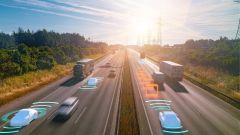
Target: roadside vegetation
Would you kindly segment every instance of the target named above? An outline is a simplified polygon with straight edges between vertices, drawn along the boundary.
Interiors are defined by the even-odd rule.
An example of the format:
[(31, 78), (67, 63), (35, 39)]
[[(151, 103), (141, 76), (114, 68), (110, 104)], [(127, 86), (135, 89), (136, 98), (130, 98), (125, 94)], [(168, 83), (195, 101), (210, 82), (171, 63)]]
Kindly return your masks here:
[(22, 75), (28, 72), (40, 70), (51, 69), (57, 64), (65, 65), (65, 64), (76, 61), (83, 57), (83, 56), (94, 55), (101, 53), (105, 53), (107, 50), (107, 44), (100, 42), (91, 42), (86, 39), (78, 34), (65, 33), (61, 34), (51, 31), (49, 32), (45, 30), (40, 30), (36, 32), (30, 32), (30, 30), (25, 31), (19, 28), (18, 32), (14, 32), (12, 35), (1, 33), (0, 36), (0, 80), (11, 76)]
[(230, 40), (226, 38), (221, 38), (215, 41), (211, 40), (196, 40), (198, 41), (190, 40), (186, 41), (183, 45), (177, 45), (173, 47), (167, 46), (164, 47), (147, 45), (142, 48), (146, 51), (148, 56), (158, 61), (167, 60), (173, 61), (184, 65), (185, 69), (185, 75), (189, 76), (194, 79), (200, 81), (200, 82), (209, 86), (222, 93), (240, 101), (240, 51), (240, 40)]
[(32, 91), (43, 85), (53, 81), (68, 74), (72, 71), (73, 63), (82, 58), (97, 58), (103, 56), (107, 51), (107, 44), (100, 42), (91, 42), (78, 34), (64, 33), (60, 34), (52, 31), (40, 30), (36, 32), (30, 32), (30, 30), (25, 31), (19, 28), (18, 32), (15, 32), (11, 35), (3, 33), (0, 33), (0, 105), (1, 105)]
[(120, 98), (120, 117), (119, 134), (122, 135), (138, 135), (140, 134), (139, 129), (137, 117), (136, 109), (135, 105), (134, 94), (131, 77), (130, 69), (128, 59), (126, 54), (125, 58), (123, 74), (123, 79)]
[(64, 76), (68, 74), (72, 71), (73, 64), (68, 64), (64, 65), (57, 65), (52, 68), (53, 69), (47, 70), (41, 70), (30, 72), (20, 76), (17, 76), (9, 77), (5, 79), (1, 80), (0, 89), (0, 105), (2, 105), (12, 100), (28, 93), (38, 88), (43, 85), (53, 81)]

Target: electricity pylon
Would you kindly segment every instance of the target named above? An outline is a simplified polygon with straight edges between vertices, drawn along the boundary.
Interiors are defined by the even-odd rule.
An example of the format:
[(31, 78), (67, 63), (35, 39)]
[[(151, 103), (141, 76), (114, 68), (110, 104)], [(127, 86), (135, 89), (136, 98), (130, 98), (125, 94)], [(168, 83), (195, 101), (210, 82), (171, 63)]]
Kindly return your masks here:
[(157, 42), (161, 47), (162, 43), (162, 21), (160, 17), (159, 19), (158, 25), (157, 38)]
[(235, 38), (235, 40), (240, 39), (240, 18), (239, 20), (237, 32)]

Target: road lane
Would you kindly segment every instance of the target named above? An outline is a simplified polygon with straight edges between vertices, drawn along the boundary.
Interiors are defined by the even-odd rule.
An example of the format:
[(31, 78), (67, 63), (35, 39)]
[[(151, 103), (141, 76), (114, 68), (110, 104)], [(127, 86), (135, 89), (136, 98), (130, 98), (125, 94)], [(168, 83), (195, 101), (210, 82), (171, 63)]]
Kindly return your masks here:
[[(109, 99), (113, 96), (112, 93), (117, 90), (115, 88), (118, 83), (116, 80), (120, 78), (121, 74), (121, 68), (115, 68), (117, 75), (114, 79), (107, 78), (110, 68), (101, 68), (101, 66), (106, 64), (107, 62), (111, 61), (114, 67), (121, 67), (122, 61), (124, 59), (118, 59), (122, 52), (117, 53), (106, 57), (96, 63), (94, 73), (87, 78), (94, 76), (104, 76), (105, 78), (103, 84), (99, 86), (99, 90), (91, 91), (79, 91), (79, 87), (83, 85), (83, 81), (78, 82), (72, 79), (72, 75), (70, 75), (50, 84), (45, 86), (39, 90), (20, 98), (15, 101), (11, 102), (3, 106), (5, 107), (0, 108), (0, 112), (1, 116), (6, 113), (10, 111), (16, 110), (22, 108), (30, 107), (33, 102), (42, 101), (42, 102), (47, 101), (52, 101), (60, 103), (68, 97), (75, 95), (80, 97), (80, 102), (79, 107), (71, 119), (62, 125), (52, 124), (48, 124), (52, 119), (58, 106), (54, 106), (48, 110), (46, 116), (33, 122), (28, 126), (20, 130), (18, 134), (22, 134), (26, 135), (31, 133), (34, 134), (34, 132), (46, 124), (46, 128), (42, 128), (42, 130), (37, 134), (43, 134), (47, 133), (51, 134), (56, 133), (60, 129), (64, 129), (61, 134), (69, 133), (74, 134), (78, 134), (82, 131), (77, 132), (79, 125), (78, 125), (81, 120), (88, 112), (90, 110), (96, 114), (100, 110), (108, 110), (110, 103), (107, 99)], [(111, 129), (113, 123), (100, 120), (105, 122)], [(110, 110), (111, 114), (108, 116), (112, 119), (114, 110)], [(95, 133), (91, 133), (92, 129), (88, 128), (86, 132), (90, 132), (90, 134), (97, 134)], [(75, 123), (77, 117), (80, 119)], [(71, 128), (72, 125), (75, 125), (75, 128)], [(79, 117), (81, 112), (83, 112), (81, 117)], [(106, 130), (106, 134), (111, 131)], [(94, 121), (94, 117), (92, 117), (92, 121)], [(90, 128), (92, 123), (91, 122), (89, 126)], [(101, 131), (104, 128), (100, 127)], [(100, 117), (98, 114), (96, 117)], [(103, 127), (106, 125), (103, 123)], [(69, 128), (66, 127), (71, 125)], [(43, 89), (44, 93), (41, 91)], [(92, 108), (88, 106), (92, 106), (93, 110)], [(115, 106), (115, 99), (114, 104)], [(95, 122), (98, 123), (98, 121)]]
[[(195, 85), (184, 79), (183, 81), (178, 84), (171, 84), (170, 82), (164, 83), (164, 87), (160, 91), (158, 99), (167, 99), (172, 101), (171, 106), (174, 111), (179, 115), (183, 123), (184, 128), (189, 130), (189, 134), (198, 135), (240, 135), (240, 111), (228, 104)], [(155, 71), (159, 71), (158, 67), (150, 62), (146, 60), (140, 61), (138, 54), (132, 50), (128, 50), (129, 54), (130, 64), (132, 69), (133, 77), (138, 81), (134, 83), (141, 88), (138, 89), (143, 96), (144, 100), (150, 100), (151, 98), (144, 96), (145, 92), (137, 79), (137, 71), (141, 66), (149, 76)], [(162, 134), (158, 118), (158, 113), (151, 108), (148, 103), (144, 103), (144, 105), (147, 109), (147, 116), (150, 122), (151, 127), (154, 135)], [(143, 111), (142, 113), (141, 110), (139, 115), (143, 115)], [(139, 124), (144, 126), (144, 122)], [(142, 101), (137, 101), (138, 104)]]
[[(73, 96), (78, 96), (80, 100), (78, 109), (70, 119), (64, 123), (55, 123), (50, 119), (46, 120), (31, 133), (33, 135), (42, 135), (42, 134), (46, 135), (50, 134), (63, 135), (69, 134), (74, 135), (82, 134), (95, 135), (109, 134), (112, 124), (109, 119), (114, 119), (111, 117), (116, 117), (113, 114), (114, 111), (112, 106), (115, 105), (117, 94), (119, 90), (119, 80), (121, 77), (121, 72), (122, 68), (121, 67), (123, 62), (123, 58), (119, 58), (119, 56), (123, 55), (123, 52), (120, 52), (114, 56), (110, 61), (113, 66), (119, 68), (113, 68), (116, 70), (116, 78), (107, 78), (110, 69), (114, 69), (112, 68), (101, 68), (92, 76), (97, 77), (104, 77), (104, 78), (100, 85), (97, 89), (89, 91), (84, 91), (78, 90)], [(78, 84), (74, 84), (74, 89), (79, 87)], [(25, 130), (30, 131), (26, 128)], [(28, 127), (31, 128), (31, 126)]]

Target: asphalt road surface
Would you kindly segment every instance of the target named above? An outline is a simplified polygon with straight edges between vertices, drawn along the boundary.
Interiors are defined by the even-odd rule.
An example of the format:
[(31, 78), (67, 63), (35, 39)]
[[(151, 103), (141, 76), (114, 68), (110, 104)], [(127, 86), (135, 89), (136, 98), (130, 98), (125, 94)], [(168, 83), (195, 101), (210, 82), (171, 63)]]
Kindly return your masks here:
[[(90, 77), (97, 77), (102, 78), (96, 89), (80, 89), (81, 86), (84, 85), (84, 81), (78, 81), (74, 80), (71, 76), (66, 77), (58, 81), (48, 85), (43, 88), (42, 93), (37, 91), (17, 100), (22, 102), (14, 101), (6, 105), (0, 109), (0, 114), (2, 115), (10, 111), (22, 108), (25, 108), (30, 106), (32, 102), (40, 101), (44, 102), (48, 101), (61, 103), (67, 98), (71, 96), (77, 96), (79, 99), (79, 104), (78, 108), (69, 120), (65, 122), (61, 123), (57, 123), (52, 121), (59, 105), (56, 105), (49, 109), (44, 117), (34, 121), (29, 125), (20, 130), (18, 134), (29, 135), (27, 134), (36, 135), (80, 135), (78, 134), (87, 135), (103, 135), (114, 134), (115, 132), (117, 114), (118, 100), (120, 90), (122, 70), (122, 66), (124, 59), (124, 51), (119, 51), (114, 54), (110, 55), (106, 57), (95, 65), (95, 70), (87, 79)], [(115, 70), (116, 75), (113, 79), (108, 77), (110, 70)], [(112, 67), (103, 67), (108, 62), (110, 62)], [(37, 101), (38, 95), (43, 97)]]
[(129, 49), (128, 52), (134, 87), (135, 97), (140, 127), (140, 131), (142, 135), (157, 135), (166, 134), (166, 132), (163, 132), (161, 128), (158, 116), (158, 111), (154, 110), (151, 104), (150, 100), (167, 100), (172, 102), (157, 102), (160, 104), (166, 104), (170, 103), (171, 109), (177, 113), (181, 120), (183, 125), (183, 130), (188, 131), (187, 135), (188, 134), (195, 135), (240, 135), (240, 110), (233, 107), (227, 103), (209, 93), (188, 81), (184, 79), (180, 82), (174, 84), (170, 82), (165, 82), (163, 86), (159, 88), (159, 93), (151, 91), (147, 93), (142, 83), (142, 79), (145, 80), (139, 73), (144, 72), (146, 76), (150, 76), (155, 71), (159, 71), (159, 68), (148, 60), (146, 59), (140, 60), (139, 55), (136, 51)]

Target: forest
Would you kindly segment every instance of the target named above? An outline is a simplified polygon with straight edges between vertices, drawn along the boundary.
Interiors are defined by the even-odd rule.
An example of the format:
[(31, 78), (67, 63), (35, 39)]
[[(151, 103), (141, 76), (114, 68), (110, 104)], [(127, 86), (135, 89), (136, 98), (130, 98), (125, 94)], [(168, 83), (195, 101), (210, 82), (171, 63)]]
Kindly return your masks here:
[(52, 31), (48, 31), (44, 29), (36, 31), (36, 32), (28, 30), (25, 31), (20, 27), (17, 32), (13, 32), (12, 34), (0, 33), (0, 79), (2, 79), (10, 76), (21, 75), (28, 72), (33, 71), (45, 69), (50, 69), (54, 67), (54, 65), (59, 64), (65, 65), (65, 64), (79, 60), (83, 56), (84, 52), (90, 54), (103, 53), (106, 51), (107, 44), (102, 42), (92, 42), (87, 39), (83, 36), (76, 33), (59, 33)]

